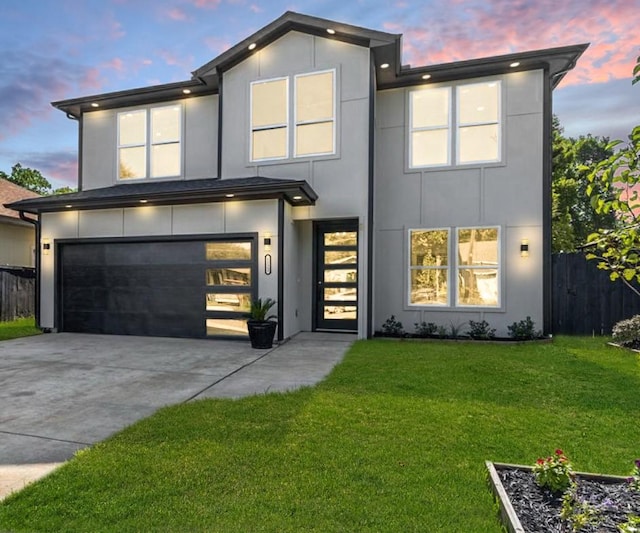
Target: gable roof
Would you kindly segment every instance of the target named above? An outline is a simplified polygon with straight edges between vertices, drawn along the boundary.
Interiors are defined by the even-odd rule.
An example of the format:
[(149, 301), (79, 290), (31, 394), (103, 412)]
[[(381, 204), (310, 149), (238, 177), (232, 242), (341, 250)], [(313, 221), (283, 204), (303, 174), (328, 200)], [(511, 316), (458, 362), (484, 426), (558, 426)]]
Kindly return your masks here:
[(135, 183), (123, 183), (108, 187), (64, 194), (27, 199), (7, 204), (12, 209), (35, 214), (73, 209), (75, 210), (138, 207), (142, 204), (153, 205), (164, 205), (221, 202), (236, 200), (248, 200), (281, 198), (295, 206), (314, 205), (318, 195), (305, 180), (280, 179), (255, 176), (256, 177), (228, 179), (209, 178), (189, 180), (165, 181), (150, 181)]
[[(82, 113), (104, 109), (148, 104), (219, 92), (220, 79), (224, 72), (290, 31), (296, 31), (329, 39), (334, 39), (369, 48), (376, 68), (376, 84), (378, 89), (383, 89), (500, 74), (521, 70), (548, 69), (554, 89), (566, 73), (574, 67), (577, 60), (589, 44), (584, 44), (434, 65), (415, 67), (401, 64), (402, 35), (388, 33), (288, 11), (283, 15), (194, 71), (191, 80), (52, 102), (53, 106), (65, 112), (72, 118), (80, 117)], [(422, 77), (427, 74), (431, 76), (427, 83)], [(509, 66), (515, 62), (520, 63), (516, 68)], [(249, 49), (254, 43), (256, 48)], [(389, 67), (381, 68), (385, 63)]]
[(17, 185), (0, 177), (0, 222), (20, 223), (24, 222), (20, 218), (19, 213), (11, 209), (6, 208), (4, 204), (13, 203), (24, 199), (39, 198), (40, 195)]

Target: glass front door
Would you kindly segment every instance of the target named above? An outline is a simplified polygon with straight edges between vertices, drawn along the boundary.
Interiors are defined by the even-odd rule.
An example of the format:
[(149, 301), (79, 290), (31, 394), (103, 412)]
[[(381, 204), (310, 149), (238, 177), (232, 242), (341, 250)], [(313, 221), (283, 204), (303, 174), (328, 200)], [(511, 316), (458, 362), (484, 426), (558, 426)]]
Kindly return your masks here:
[(314, 325), (316, 329), (324, 329), (357, 331), (358, 307), (358, 221), (315, 222), (315, 247), (316, 257), (314, 305), (315, 311)]

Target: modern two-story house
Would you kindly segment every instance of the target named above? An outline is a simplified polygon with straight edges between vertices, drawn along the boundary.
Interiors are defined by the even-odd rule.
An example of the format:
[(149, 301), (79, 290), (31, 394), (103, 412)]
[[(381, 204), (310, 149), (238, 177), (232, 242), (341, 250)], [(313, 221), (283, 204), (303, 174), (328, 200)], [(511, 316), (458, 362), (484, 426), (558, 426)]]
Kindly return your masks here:
[(529, 316), (546, 331), (550, 323), (550, 208), (552, 91), (588, 46), (580, 45), (444, 64), (410, 67), (401, 64), (401, 36), (289, 12), (196, 70), (188, 81), (54, 102), (54, 106), (79, 123), (79, 170), (78, 193), (20, 201), (9, 205), (15, 210), (38, 215), (39, 326), (57, 331), (196, 337), (246, 337), (245, 314), (253, 297), (277, 299), (278, 339), (303, 331), (351, 331), (368, 338), (391, 314), (407, 325), (423, 321), (445, 325), (483, 319), (505, 336), (509, 324)]

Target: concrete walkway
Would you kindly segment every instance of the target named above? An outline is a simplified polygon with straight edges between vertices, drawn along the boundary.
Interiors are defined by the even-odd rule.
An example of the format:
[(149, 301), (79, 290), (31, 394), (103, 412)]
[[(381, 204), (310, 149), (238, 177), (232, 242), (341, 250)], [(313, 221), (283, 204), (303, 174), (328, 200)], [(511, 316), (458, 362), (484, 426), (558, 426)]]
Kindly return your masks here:
[(205, 398), (233, 398), (294, 389), (320, 382), (342, 358), (356, 335), (321, 333), (301, 333), (272, 350), (253, 350), (247, 342), (208, 340), (95, 335), (60, 333), (0, 342), (0, 498), (47, 474), (78, 450), (102, 440), (164, 406)]

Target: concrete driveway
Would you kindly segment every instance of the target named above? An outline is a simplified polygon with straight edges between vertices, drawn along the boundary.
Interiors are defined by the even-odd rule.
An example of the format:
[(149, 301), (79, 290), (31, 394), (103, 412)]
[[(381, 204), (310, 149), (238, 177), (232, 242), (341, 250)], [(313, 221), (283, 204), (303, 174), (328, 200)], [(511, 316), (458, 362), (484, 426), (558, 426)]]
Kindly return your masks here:
[(19, 465), (55, 463), (68, 459), (78, 450), (107, 437), (164, 406), (207, 397), (237, 397), (274, 391), (282, 391), (316, 383), (326, 376), (355, 339), (355, 335), (311, 333), (302, 333), (273, 350), (253, 350), (247, 342), (59, 333), (0, 342), (0, 465)]

